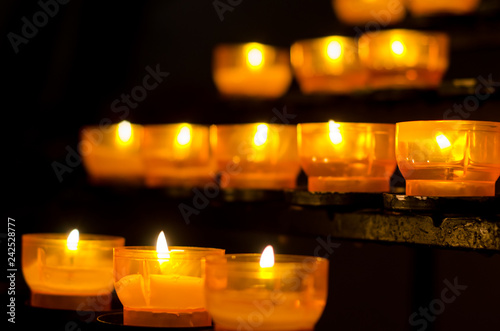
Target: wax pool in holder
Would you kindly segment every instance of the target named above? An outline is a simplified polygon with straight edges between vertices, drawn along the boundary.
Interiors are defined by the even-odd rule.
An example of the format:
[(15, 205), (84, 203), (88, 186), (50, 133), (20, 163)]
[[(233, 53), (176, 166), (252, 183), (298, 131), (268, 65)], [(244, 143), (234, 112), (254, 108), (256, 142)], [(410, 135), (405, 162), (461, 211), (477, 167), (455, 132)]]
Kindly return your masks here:
[(358, 56), (357, 43), (355, 39), (341, 36), (329, 36), (327, 37), (297, 41), (292, 45), (290, 54), (292, 66), (296, 77), (302, 92), (306, 94), (315, 93), (348, 93), (355, 90), (364, 88), (366, 83), (367, 75), (367, 70), (361, 66)]
[(390, 178), (396, 166), (394, 147), (395, 124), (351, 123), (330, 121), (322, 123), (301, 123), (297, 125), (298, 135), (298, 146), (301, 165), (308, 177), (308, 190), (319, 192), (388, 192), (390, 188)]
[(208, 256), (206, 263), (206, 272), (205, 293), (208, 310), (214, 320), (215, 330), (307, 330), (312, 330), (321, 316), (327, 300), (328, 276), (328, 259), (308, 256), (274, 254), (272, 248), (266, 248), (262, 254), (237, 254), (221, 256)]
[(292, 80), (292, 75), (289, 60), (289, 51), (271, 46), (258, 43), (246, 43), (244, 44), (222, 44), (217, 46), (213, 52), (213, 59), (212, 68), (214, 81), (220, 93), (227, 96), (238, 96), (268, 98), (276, 98), (282, 96), (288, 89)]
[(157, 247), (124, 247), (115, 249), (114, 254), (115, 287), (117, 295), (123, 306), (124, 325), (158, 327), (196, 327), (211, 326), (212, 321), (205, 308), (203, 285), (203, 266), (204, 260), (207, 256), (224, 254), (224, 249), (189, 247), (168, 247), (164, 234), (161, 232), (158, 238)]
[(121, 237), (86, 234), (81, 234), (75, 229), (69, 235), (65, 234), (44, 233), (38, 234), (26, 234), (22, 236), (22, 264), (24, 277), (31, 291), (30, 305), (37, 307), (56, 309), (105, 311), (110, 309), (111, 299), (111, 293), (113, 289), (113, 248), (123, 246), (125, 240)]
[(401, 122), (396, 124), (396, 155), (399, 168), (406, 181), (406, 194), (414, 196), (495, 196), (495, 183), (500, 174), (500, 122), (456, 120), (448, 121), (417, 121)]
[(152, 186), (173, 186), (184, 187), (203, 186), (212, 180), (211, 175), (215, 172), (214, 163), (211, 154), (209, 139), (209, 126), (197, 125), (185, 123), (178, 124), (152, 125), (144, 125), (144, 134), (143, 157), (145, 169), (145, 180), (147, 185)]
[(367, 33), (362, 35), (358, 42), (358, 51), (361, 62), (369, 71), (368, 85), (372, 88), (378, 89), (391, 88), (406, 88), (433, 89), (439, 87), (443, 76), (448, 67), (448, 58), (449, 38), (445, 33), (417, 31), (413, 30), (394, 29)]
[(138, 183), (142, 182), (143, 178), (143, 162), (141, 156), (141, 151), (143, 135), (143, 130), (142, 125), (132, 124), (126, 120), (117, 124), (110, 125), (106, 127), (102, 126), (88, 126), (83, 128), (80, 133), (80, 142), (79, 146), (80, 152), (83, 158), (83, 162), (91, 180), (95, 183), (119, 182)]
[(297, 145), (296, 126), (258, 123), (250, 124), (222, 125), (211, 125), (211, 143), (217, 168), (221, 175), (221, 186), (225, 188), (254, 189), (272, 189), (276, 190), (295, 187), (297, 178), (300, 168), (297, 152)]

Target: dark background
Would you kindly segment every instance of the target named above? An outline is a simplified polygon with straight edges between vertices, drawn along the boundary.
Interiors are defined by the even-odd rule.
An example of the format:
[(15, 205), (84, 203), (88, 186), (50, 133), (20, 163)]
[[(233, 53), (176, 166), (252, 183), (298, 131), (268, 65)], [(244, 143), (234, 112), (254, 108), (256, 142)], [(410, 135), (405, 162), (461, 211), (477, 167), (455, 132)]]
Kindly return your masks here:
[[(29, 232), (67, 232), (77, 226), (82, 232), (123, 235), (129, 245), (150, 245), (160, 230), (165, 230), (171, 244), (224, 247), (229, 252), (257, 252), (270, 242), (278, 252), (312, 255), (318, 244), (315, 237), (288, 234), (286, 230), (269, 232), (264, 226), (253, 227), (254, 217), (272, 223), (287, 206), (272, 204), (244, 204), (235, 209), (213, 204), (186, 226), (178, 210), (178, 201), (158, 191), (119, 187), (91, 187), (82, 164), (78, 165), (59, 182), (52, 167), (53, 162), (64, 163), (69, 149), (77, 150), (79, 129), (85, 125), (95, 125), (106, 117), (117, 123), (119, 114), (111, 111), (111, 102), (141, 83), (147, 66), (158, 66), (171, 74), (126, 117), (129, 121), (143, 124), (185, 122), (208, 124), (268, 121), (274, 116), (272, 108), (283, 109), (296, 116), (292, 123), (326, 120), (393, 123), (406, 120), (442, 119), (444, 112), (473, 93), (469, 88), (453, 86), (453, 79), (482, 77), (500, 81), (500, 2), (483, 0), (476, 14), (459, 17), (416, 18), (410, 15), (394, 27), (446, 31), (451, 37), (450, 65), (440, 91), (371, 91), (350, 96), (303, 96), (295, 81), (285, 96), (275, 100), (228, 100), (219, 96), (211, 78), (211, 52), (216, 43), (255, 41), (288, 48), (295, 40), (335, 34), (356, 36), (355, 28), (339, 23), (329, 1), (242, 1), (220, 21), (211, 1), (72, 1), (58, 8), (58, 13), (15, 53), (7, 37), (10, 32), (20, 35), (24, 16), (30, 21), (41, 6), (34, 1), (2, 1), (0, 7), (2, 104), (4, 158), (4, 204), (7, 216), (16, 219), (19, 268), (21, 234)], [(408, 318), (416, 309), (439, 297), (445, 278), (451, 281), (456, 277), (469, 288), (454, 302), (449, 304), (428, 330), (500, 329), (500, 284), (500, 258), (474, 252), (337, 240), (341, 245), (331, 257), (330, 300), (317, 330), (410, 330)], [(466, 119), (500, 121), (500, 99), (497, 90)], [(19, 271), (17, 280), (20, 302), (28, 297), (28, 291)], [(30, 320), (30, 311), (19, 306), (19, 319)]]

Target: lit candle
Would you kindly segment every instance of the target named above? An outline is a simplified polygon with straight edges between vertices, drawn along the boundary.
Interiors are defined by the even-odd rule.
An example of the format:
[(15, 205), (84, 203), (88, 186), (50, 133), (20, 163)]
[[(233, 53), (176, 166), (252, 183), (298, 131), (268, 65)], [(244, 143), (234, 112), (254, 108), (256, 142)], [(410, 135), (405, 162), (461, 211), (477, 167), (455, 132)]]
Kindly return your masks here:
[(84, 165), (92, 181), (96, 183), (115, 181), (124, 182), (141, 182), (143, 177), (144, 170), (141, 155), (141, 151), (143, 135), (143, 130), (142, 126), (125, 121), (107, 127), (89, 126), (81, 129), (79, 149), (82, 156)]
[(259, 123), (251, 124), (227, 125), (211, 125), (211, 143), (217, 168), (221, 175), (221, 187), (228, 188), (275, 189), (294, 188), (300, 168), (297, 152), (296, 126)]
[(268, 248), (261, 254), (239, 254), (207, 257), (205, 291), (207, 307), (214, 321), (216, 330), (312, 330), (322, 314), (327, 299), (328, 277), (328, 260), (321, 258), (304, 256), (273, 254), (272, 248)]
[(112, 249), (124, 245), (124, 238), (111, 236), (81, 234), (75, 229), (68, 236), (61, 234), (25, 234), (22, 238), (22, 257), (23, 275), (31, 291), (31, 306), (56, 309), (83, 310), (109, 310), (111, 301), (111, 292), (113, 288), (113, 278)]
[(407, 2), (408, 9), (413, 15), (418, 16), (426, 16), (444, 14), (462, 15), (472, 13), (476, 10), (481, 0), (408, 0)]
[(406, 194), (416, 196), (495, 196), (495, 183), (500, 175), (500, 122), (451, 120), (449, 121), (417, 121), (401, 122), (396, 124), (396, 155), (399, 168), (406, 181)]
[(214, 164), (210, 149), (209, 136), (209, 126), (197, 125), (185, 123), (178, 124), (152, 125), (144, 125), (144, 141), (142, 151), (145, 169), (145, 181), (148, 186), (171, 186), (184, 187), (203, 186), (213, 180), (211, 177), (215, 171)]
[(378, 31), (374, 33), (367, 33), (361, 36), (358, 43), (360, 59), (362, 63), (370, 72), (368, 82), (369, 86), (376, 88), (434, 88), (438, 87), (448, 66), (448, 36), (443, 33), (438, 33), (396, 29), (392, 30)]
[(359, 61), (356, 40), (352, 38), (337, 36), (326, 37), (306, 40), (295, 42), (291, 47), (291, 61), (294, 72), (302, 92), (306, 94), (315, 93), (348, 93), (355, 90), (364, 88), (366, 83), (367, 75), (367, 70), (361, 66)]
[(211, 326), (211, 319), (205, 308), (203, 289), (203, 259), (209, 255), (224, 255), (224, 250), (220, 249), (188, 247), (169, 247), (162, 231), (158, 237), (156, 249), (152, 247), (123, 247), (114, 251), (115, 287), (117, 295), (124, 307), (124, 325), (167, 327)]
[(373, 28), (395, 24), (403, 20), (406, 14), (405, 5), (406, 0), (332, 0), (332, 6), (339, 20), (347, 24), (354, 25), (366, 24), (365, 29), (373, 29)]
[(282, 96), (287, 90), (292, 80), (292, 76), (289, 61), (289, 56), (288, 51), (258, 43), (247, 43), (245, 44), (229, 44), (217, 46), (214, 50), (213, 57), (213, 78), (216, 85), (221, 94), (229, 96), (242, 96), (251, 97), (274, 98)]
[(308, 177), (308, 190), (314, 192), (388, 192), (390, 187), (390, 178), (396, 166), (394, 147), (395, 124), (351, 123), (330, 121), (326, 123), (304, 123), (298, 124), (298, 146), (301, 165)]

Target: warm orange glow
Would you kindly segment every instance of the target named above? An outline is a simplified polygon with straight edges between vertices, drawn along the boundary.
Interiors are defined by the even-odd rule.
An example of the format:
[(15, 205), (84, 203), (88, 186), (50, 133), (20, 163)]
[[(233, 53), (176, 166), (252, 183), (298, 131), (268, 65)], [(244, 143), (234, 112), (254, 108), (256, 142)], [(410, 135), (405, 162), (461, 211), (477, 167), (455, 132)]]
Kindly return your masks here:
[(261, 256), (260, 263), (260, 267), (263, 268), (268, 268), (273, 267), (275, 262), (274, 255), (274, 251), (272, 246), (270, 245), (268, 245), (264, 250)]
[(117, 131), (117, 140), (119, 144), (125, 145), (129, 144), (133, 140), (132, 129), (131, 123), (127, 121), (123, 121), (118, 124)]
[(448, 139), (445, 135), (441, 133), (436, 135), (436, 141), (440, 148), (443, 149), (449, 148), (451, 145), (450, 141)]
[(342, 53), (342, 46), (339, 41), (334, 40), (329, 43), (326, 50), (328, 57), (332, 60), (337, 60), (341, 57)]
[(257, 131), (254, 136), (253, 142), (255, 145), (256, 146), (261, 146), (265, 144), (267, 140), (268, 136), (268, 133), (269, 129), (267, 124), (259, 124), (257, 127)]
[(79, 232), (77, 229), (73, 229), (68, 236), (67, 241), (67, 247), (68, 249), (73, 251), (77, 250), (78, 245), (79, 241)]
[(337, 145), (341, 143), (342, 141), (342, 136), (339, 129), (340, 125), (339, 123), (335, 123), (333, 120), (330, 120), (329, 123), (329, 135), (331, 142), (335, 145)]
[(252, 67), (257, 68), (262, 66), (264, 57), (263, 56), (263, 51), (258, 48), (254, 47), (249, 50), (247, 54), (247, 63)]
[(391, 43), (391, 49), (394, 54), (399, 55), (403, 55), (403, 54), (405, 51), (405, 46), (401, 41), (397, 40), (396, 40)]
[(181, 146), (183, 146), (188, 145), (191, 141), (191, 128), (187, 125), (182, 125), (176, 138), (176, 142)]

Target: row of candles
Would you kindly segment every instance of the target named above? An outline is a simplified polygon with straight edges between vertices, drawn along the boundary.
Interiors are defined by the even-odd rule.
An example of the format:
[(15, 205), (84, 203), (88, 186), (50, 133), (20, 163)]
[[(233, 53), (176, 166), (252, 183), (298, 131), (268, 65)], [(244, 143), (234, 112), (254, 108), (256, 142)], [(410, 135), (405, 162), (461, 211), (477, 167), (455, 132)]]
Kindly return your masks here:
[(86, 169), (93, 181), (140, 181), (151, 187), (202, 187), (216, 181), (223, 189), (269, 189), (273, 190), (294, 189), (301, 167), (308, 178), (308, 190), (312, 192), (390, 192), (390, 178), (398, 165), (406, 181), (406, 194), (425, 196), (495, 196), (495, 182), (500, 174), (500, 123), (487, 121), (444, 120), (440, 121), (410, 121), (393, 124), (330, 122), (289, 125), (258, 123), (207, 126), (183, 123), (175, 124), (140, 125), (123, 122), (105, 128), (85, 127), (81, 133), (80, 149)]
[(275, 254), (271, 245), (260, 254), (225, 254), (225, 249), (198, 247), (169, 247), (163, 231), (159, 234), (156, 247), (144, 246), (124, 246), (125, 239), (121, 237), (98, 235), (80, 235), (76, 229), (67, 236), (63, 234), (24, 234), (22, 240), (22, 261), (24, 277), (31, 291), (31, 306), (52, 309), (110, 311), (113, 288), (123, 306), (123, 325), (155, 327), (201, 327), (215, 325), (215, 330), (242, 330), (249, 326), (254, 330), (312, 330), (322, 313), (327, 299), (328, 277), (328, 260), (320, 257)]
[(343, 36), (329, 36), (298, 41), (291, 45), (290, 51), (259, 43), (229, 44), (218, 45), (213, 52), (213, 78), (216, 86), (221, 95), (270, 98), (279, 97), (286, 93), (294, 75), (303, 94), (345, 94), (360, 90), (402, 88), (433, 89), (439, 86), (448, 67), (449, 38), (445, 33), (398, 29), (363, 33), (359, 39)]
[(343, 22), (347, 24), (354, 25), (364, 24), (370, 22), (374, 22), (385, 25), (395, 24), (401, 22), (405, 17), (407, 11), (415, 16), (452, 15), (463, 15), (473, 13), (479, 5), (480, 0), (332, 0), (332, 6), (338, 18)]

